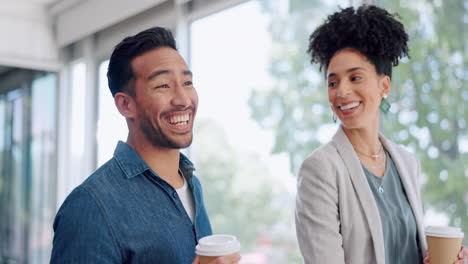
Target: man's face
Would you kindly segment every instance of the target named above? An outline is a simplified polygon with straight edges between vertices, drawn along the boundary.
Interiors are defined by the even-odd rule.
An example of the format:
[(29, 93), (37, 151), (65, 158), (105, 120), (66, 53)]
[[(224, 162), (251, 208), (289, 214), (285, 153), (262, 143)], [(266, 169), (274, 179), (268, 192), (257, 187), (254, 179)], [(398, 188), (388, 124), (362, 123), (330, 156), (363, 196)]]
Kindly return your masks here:
[(135, 118), (136, 124), (141, 130), (144, 136), (149, 143), (156, 147), (179, 149), (187, 147), (191, 144), (193, 135), (192, 130), (198, 103), (198, 97), (195, 89), (192, 83), (192, 74), (184, 60), (175, 49), (167, 47), (159, 47), (143, 54), (133, 59), (131, 63), (135, 76), (134, 86), (137, 117)]

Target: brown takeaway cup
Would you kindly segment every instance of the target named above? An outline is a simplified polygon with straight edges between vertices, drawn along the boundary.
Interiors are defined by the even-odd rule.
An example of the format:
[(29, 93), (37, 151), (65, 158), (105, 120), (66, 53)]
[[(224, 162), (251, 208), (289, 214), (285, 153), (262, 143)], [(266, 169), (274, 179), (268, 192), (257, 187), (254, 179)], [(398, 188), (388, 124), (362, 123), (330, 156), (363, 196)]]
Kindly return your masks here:
[(430, 226), (426, 228), (426, 237), (428, 245), (429, 250), (430, 264), (451, 264), (458, 259), (458, 255), (464, 235), (460, 228), (451, 227)]
[(200, 258), (200, 264), (207, 264), (211, 261), (218, 257), (223, 256), (229, 255), (240, 251), (240, 244), (236, 237), (231, 235), (214, 235), (208, 236), (203, 238), (199, 240), (198, 244), (196, 247), (195, 252)]

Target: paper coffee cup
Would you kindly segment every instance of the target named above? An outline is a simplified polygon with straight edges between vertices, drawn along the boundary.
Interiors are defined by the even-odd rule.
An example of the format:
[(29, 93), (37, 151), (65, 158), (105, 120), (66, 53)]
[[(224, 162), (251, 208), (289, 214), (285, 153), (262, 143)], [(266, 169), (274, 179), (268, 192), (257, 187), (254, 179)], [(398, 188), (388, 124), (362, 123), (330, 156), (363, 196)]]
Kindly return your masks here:
[(458, 259), (458, 255), (464, 235), (461, 229), (462, 228), (452, 227), (430, 226), (426, 228), (426, 236), (428, 244), (430, 261), (431, 264), (451, 264)]
[(200, 264), (206, 264), (218, 257), (232, 254), (240, 251), (240, 243), (235, 236), (229, 235), (211, 235), (203, 238), (199, 240), (198, 244), (195, 249), (195, 253), (200, 256)]

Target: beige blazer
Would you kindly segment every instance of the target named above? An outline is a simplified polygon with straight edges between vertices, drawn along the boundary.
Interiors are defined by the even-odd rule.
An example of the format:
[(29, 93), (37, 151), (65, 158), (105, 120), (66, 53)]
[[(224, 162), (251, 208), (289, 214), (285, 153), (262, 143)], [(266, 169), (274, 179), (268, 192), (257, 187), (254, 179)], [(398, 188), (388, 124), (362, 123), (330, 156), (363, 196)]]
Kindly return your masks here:
[[(296, 230), (301, 253), (306, 264), (328, 263), (335, 264), (385, 264), (383, 233), (378, 209), (372, 193), (359, 160), (352, 146), (344, 132), (340, 127), (331, 142), (317, 149), (303, 162), (298, 175), (298, 191), (296, 201)], [(380, 135), (381, 141), (393, 159), (398, 171), (416, 220), (421, 251), (426, 251), (426, 243), (424, 235), (423, 215), (418, 180), (420, 173), (419, 163), (413, 155)]]

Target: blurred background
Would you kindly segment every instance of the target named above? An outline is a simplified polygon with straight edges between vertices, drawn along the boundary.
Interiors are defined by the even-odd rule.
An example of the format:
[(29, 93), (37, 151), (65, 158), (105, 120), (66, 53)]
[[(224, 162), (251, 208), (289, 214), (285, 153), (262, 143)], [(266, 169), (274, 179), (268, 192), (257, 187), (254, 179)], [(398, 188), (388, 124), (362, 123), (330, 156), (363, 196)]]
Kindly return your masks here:
[(215, 232), (233, 234), (241, 239), (244, 264), (301, 263), (294, 227), (294, 205), (297, 169), (303, 159), (317, 147), (329, 140), (337, 128), (327, 105), (327, 90), (323, 77), (316, 66), (310, 65), (306, 51), (309, 34), (331, 13), (342, 7), (364, 3), (376, 4), (399, 14), (410, 36), (411, 60), (406, 59), (394, 70), (389, 115), (381, 117), (383, 134), (417, 155), (422, 163), (423, 177), (421, 185), (427, 225), (455, 225), (468, 232), (468, 43), (468, 0), (378, 0), (373, 1), (343, 0), (17, 0), (2, 0), (0, 4), (0, 173), (0, 263), (49, 263), (53, 235), (52, 224), (56, 212), (69, 192), (111, 157), (118, 140), (125, 140), (128, 131), (123, 117), (118, 114), (107, 86), (106, 75), (108, 60), (114, 46), (124, 37), (153, 26), (164, 26), (172, 29), (176, 36), (180, 53), (190, 62), (200, 100), (193, 145), (184, 151), (196, 163), (196, 173), (202, 182), (207, 209)]

